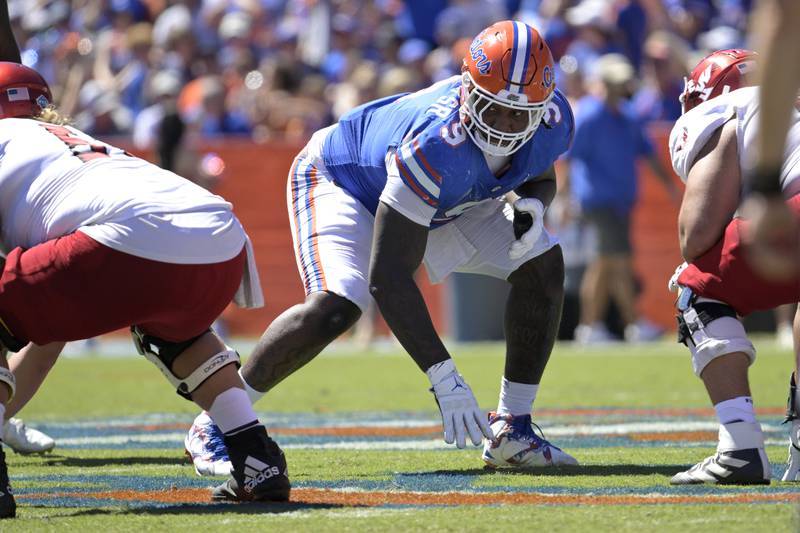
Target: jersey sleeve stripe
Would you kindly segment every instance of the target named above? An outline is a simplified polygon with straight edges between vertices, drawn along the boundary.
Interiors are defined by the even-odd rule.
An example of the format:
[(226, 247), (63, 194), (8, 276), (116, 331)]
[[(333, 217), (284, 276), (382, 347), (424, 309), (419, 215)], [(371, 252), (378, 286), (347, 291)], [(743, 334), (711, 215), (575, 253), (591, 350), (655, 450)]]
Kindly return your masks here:
[(431, 178), (435, 181), (437, 185), (441, 185), (442, 179), (440, 175), (436, 172), (428, 162), (423, 153), (419, 148), (418, 142), (415, 139), (413, 143), (414, 149), (415, 157), (421, 164), (424, 169)]
[(437, 201), (440, 194), (440, 189), (434, 178), (429, 175), (414, 156), (411, 145), (407, 143), (398, 150), (399, 156), (397, 160), (399, 167), (404, 167), (412, 177), (419, 187), (429, 196)]
[(408, 169), (399, 155), (396, 155), (396, 161), (401, 178), (405, 184), (409, 186), (415, 194), (427, 204), (432, 207), (438, 208), (438, 200), (429, 195), (414, 178), (413, 174)]

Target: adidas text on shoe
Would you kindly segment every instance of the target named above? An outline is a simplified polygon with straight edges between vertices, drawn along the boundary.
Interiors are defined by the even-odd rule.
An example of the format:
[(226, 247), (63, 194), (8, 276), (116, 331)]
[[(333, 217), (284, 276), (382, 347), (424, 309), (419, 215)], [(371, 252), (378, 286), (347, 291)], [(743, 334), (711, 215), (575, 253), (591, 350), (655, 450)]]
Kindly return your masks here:
[(225, 442), (228, 448), (233, 467), (230, 478), (212, 491), (212, 499), (216, 501), (288, 501), (290, 492), (290, 483), (288, 477), (288, 470), (284, 454), (278, 446), (267, 434), (264, 426), (258, 425), (233, 435), (225, 436)]

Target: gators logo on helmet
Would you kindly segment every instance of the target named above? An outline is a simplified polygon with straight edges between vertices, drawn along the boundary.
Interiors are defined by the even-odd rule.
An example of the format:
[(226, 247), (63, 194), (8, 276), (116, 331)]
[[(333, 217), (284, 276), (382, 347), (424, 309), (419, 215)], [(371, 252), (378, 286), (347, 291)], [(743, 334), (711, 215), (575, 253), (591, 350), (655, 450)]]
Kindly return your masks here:
[[(503, 156), (512, 154), (531, 138), (541, 122), (547, 105), (553, 95), (555, 87), (553, 59), (548, 46), (535, 29), (519, 21), (501, 21), (483, 30), (473, 41), (462, 65), (463, 90), (462, 94), (461, 119), (470, 137), (481, 149), (490, 154)], [(487, 123), (488, 113), (497, 112), (496, 105), (527, 114), (524, 126), (517, 131), (505, 131), (492, 127)]]

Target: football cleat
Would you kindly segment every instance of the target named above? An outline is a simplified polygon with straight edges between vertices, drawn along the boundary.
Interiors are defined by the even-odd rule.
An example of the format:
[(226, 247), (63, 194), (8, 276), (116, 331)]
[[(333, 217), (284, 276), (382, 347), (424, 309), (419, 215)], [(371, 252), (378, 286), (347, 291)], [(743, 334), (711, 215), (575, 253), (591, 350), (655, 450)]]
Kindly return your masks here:
[[(498, 414), (491, 412), (489, 416), (489, 423), (495, 437), (493, 441), (485, 440), (482, 458), (487, 465), (497, 468), (509, 467), (514, 468), (544, 467), (570, 465), (577, 465), (578, 461), (574, 458), (546, 440), (540, 428), (532, 422), (530, 415), (518, 416), (507, 414)], [(534, 427), (538, 429), (541, 436), (535, 432)]]
[(782, 478), (782, 481), (796, 481), (800, 480), (800, 419), (794, 419), (792, 423), (789, 442), (789, 455), (787, 463), (787, 468)]
[(763, 448), (751, 448), (742, 450), (719, 451), (713, 456), (709, 457), (685, 471), (677, 474), (669, 481), (671, 485), (710, 484), (753, 485), (770, 484), (770, 474), (769, 463)]
[(15, 452), (20, 454), (45, 453), (51, 451), (55, 446), (55, 441), (51, 437), (36, 429), (28, 428), (24, 422), (20, 419), (10, 418), (3, 424), (3, 430), (2, 441)]
[(191, 460), (198, 476), (226, 476), (230, 475), (232, 468), (223, 434), (207, 413), (205, 411), (196, 417), (185, 439), (185, 453)]
[(5, 455), (0, 445), (0, 519), (7, 518), (11, 518), (15, 517), (16, 511), (16, 503), (12, 491), (8, 475), (7, 466), (5, 460)]
[(260, 424), (230, 436), (225, 436), (233, 467), (230, 479), (213, 489), (212, 496), (213, 501), (289, 501), (290, 485), (286, 460), (282, 450), (268, 435), (264, 426)]
[(800, 417), (798, 414), (796, 404), (797, 389), (793, 372), (790, 378), (790, 390), (787, 402), (787, 408), (784, 423), (791, 423), (789, 446), (789, 455), (787, 463), (787, 469), (782, 477), (782, 481), (796, 481), (800, 480)]

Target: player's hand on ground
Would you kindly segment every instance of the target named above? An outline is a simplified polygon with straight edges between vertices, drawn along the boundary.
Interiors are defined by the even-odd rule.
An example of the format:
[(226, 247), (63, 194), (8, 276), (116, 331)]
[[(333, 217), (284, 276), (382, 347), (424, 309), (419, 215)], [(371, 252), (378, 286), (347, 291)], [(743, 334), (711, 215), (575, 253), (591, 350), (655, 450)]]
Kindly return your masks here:
[(800, 224), (781, 196), (766, 196), (754, 194), (747, 198), (742, 207), (741, 214), (749, 221), (743, 232), (742, 238), (746, 248), (748, 261), (756, 272), (767, 279), (776, 282), (787, 281), (794, 278), (800, 269)]
[(469, 386), (455, 368), (451, 359), (433, 366), (427, 373), (433, 385), (431, 391), (433, 392), (441, 413), (443, 425), (445, 442), (449, 444), (456, 443), (457, 448), (464, 448), (466, 444), (467, 434), (475, 446), (480, 445), (484, 436), (489, 439), (493, 439), (493, 435), (488, 423), (487, 416), (480, 408)]
[(511, 259), (515, 260), (522, 257), (531, 250), (543, 231), (544, 217), (545, 208), (542, 202), (535, 198), (520, 198), (514, 202), (513, 206), (514, 212), (514, 229), (516, 239), (511, 245), (508, 252)]

